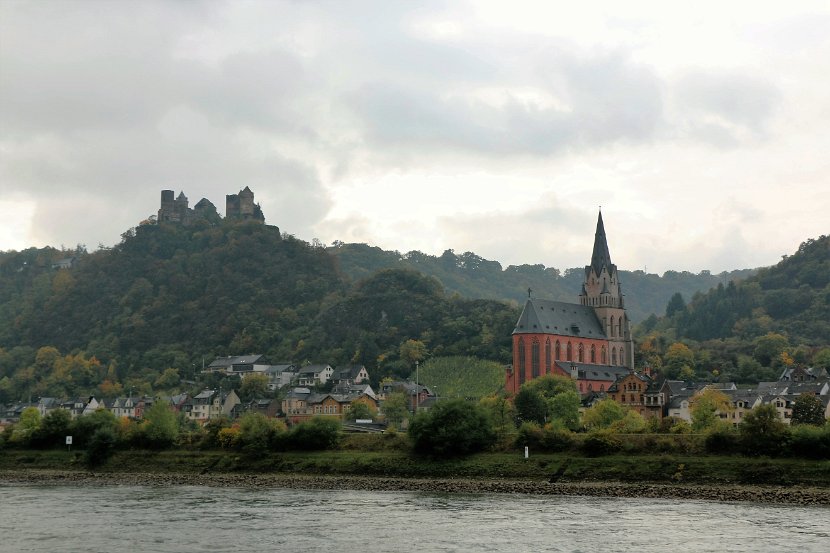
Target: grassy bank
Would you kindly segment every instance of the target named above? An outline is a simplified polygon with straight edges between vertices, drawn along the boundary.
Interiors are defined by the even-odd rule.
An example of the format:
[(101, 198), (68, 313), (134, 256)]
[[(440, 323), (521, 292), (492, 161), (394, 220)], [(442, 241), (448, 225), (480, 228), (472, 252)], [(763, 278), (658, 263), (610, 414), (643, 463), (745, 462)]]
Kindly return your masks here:
[[(340, 451), (272, 453), (252, 458), (239, 453), (217, 451), (119, 451), (95, 472), (126, 473), (216, 474), (221, 473), (281, 473), (418, 478), (458, 478), (554, 480), (561, 482), (614, 481), (628, 483), (742, 484), (795, 485), (830, 487), (830, 461), (753, 458), (730, 456), (684, 456), (674, 455), (585, 457), (568, 454), (537, 454), (526, 460), (519, 453), (492, 453), (475, 455), (460, 459), (429, 459), (398, 451)], [(8, 450), (0, 453), (0, 470), (44, 469), (87, 472), (82, 453), (61, 451)]]

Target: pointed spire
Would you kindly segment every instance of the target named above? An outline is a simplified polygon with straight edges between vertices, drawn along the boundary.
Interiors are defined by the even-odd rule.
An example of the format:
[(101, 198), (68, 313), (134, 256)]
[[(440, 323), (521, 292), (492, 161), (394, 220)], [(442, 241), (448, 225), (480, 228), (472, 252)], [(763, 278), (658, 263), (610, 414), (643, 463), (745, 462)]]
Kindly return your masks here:
[(591, 261), (591, 267), (598, 276), (605, 265), (611, 272), (611, 261), (601, 212), (600, 210), (598, 218), (595, 236), (595, 240), (593, 250)]

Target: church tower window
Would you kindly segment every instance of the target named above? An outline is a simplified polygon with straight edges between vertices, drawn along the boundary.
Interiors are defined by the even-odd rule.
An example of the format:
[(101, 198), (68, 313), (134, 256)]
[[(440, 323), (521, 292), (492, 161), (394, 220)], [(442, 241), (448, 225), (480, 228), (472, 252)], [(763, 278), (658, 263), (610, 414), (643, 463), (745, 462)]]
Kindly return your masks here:
[(615, 366), (617, 365), (617, 352), (616, 347), (612, 347), (611, 356), (611, 364)]

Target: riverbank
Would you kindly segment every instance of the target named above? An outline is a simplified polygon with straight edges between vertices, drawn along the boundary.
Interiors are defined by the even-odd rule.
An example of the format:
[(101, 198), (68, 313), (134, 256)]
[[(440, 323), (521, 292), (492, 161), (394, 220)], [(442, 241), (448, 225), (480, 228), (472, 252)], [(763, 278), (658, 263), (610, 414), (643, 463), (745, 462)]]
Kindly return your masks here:
[(0, 484), (21, 484), (91, 486), (199, 486), (253, 488), (269, 488), (387, 491), (411, 491), (437, 493), (497, 493), (547, 495), (574, 495), (581, 496), (711, 500), (716, 501), (741, 501), (783, 504), (830, 506), (830, 489), (814, 487), (755, 486), (602, 482), (555, 482), (527, 479), (459, 478), (409, 478), (272, 473), (268, 474), (238, 474), (228, 473), (206, 474), (69, 471), (46, 469), (20, 469), (16, 470), (0, 470)]
[(139, 485), (158, 486), (197, 485), (231, 487), (270, 487), (320, 489), (348, 489), (382, 491), (418, 491), (448, 493), (520, 493), (527, 494), (696, 499), (723, 501), (750, 501), (807, 505), (830, 505), (830, 462), (786, 459), (765, 459), (728, 456), (703, 456), (679, 457), (663, 455), (639, 456), (578, 457), (562, 454), (538, 454), (526, 459), (520, 454), (493, 453), (446, 459), (424, 458), (397, 451), (364, 451), (276, 452), (247, 457), (234, 452), (178, 450), (160, 451), (118, 451), (104, 464), (91, 470), (85, 466), (83, 452), (55, 450), (7, 450), (0, 453), (0, 482), (88, 485)]

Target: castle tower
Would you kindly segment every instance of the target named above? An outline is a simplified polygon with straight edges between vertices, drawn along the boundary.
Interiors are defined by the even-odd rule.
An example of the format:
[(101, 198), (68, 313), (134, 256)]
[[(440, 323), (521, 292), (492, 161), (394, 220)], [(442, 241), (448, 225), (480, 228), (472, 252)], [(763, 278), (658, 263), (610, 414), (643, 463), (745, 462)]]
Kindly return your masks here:
[(226, 218), (231, 219), (239, 219), (246, 220), (253, 219), (264, 223), (264, 216), (259, 205), (254, 203), (254, 194), (247, 185), (246, 187), (237, 194), (232, 194), (226, 195)]
[(168, 222), (172, 220), (174, 208), (174, 190), (162, 190), (161, 195), (160, 208), (158, 212), (157, 219), (158, 222)]
[(254, 213), (254, 194), (247, 185), (239, 194), (239, 209), (241, 218), (246, 219), (252, 218)]
[(623, 365), (633, 369), (633, 343), (629, 320), (625, 311), (624, 298), (621, 289), (617, 267), (611, 261), (603, 220), (600, 212), (598, 218), (592, 255), (590, 265), (585, 267), (585, 279), (579, 297), (581, 305), (593, 308), (609, 340), (609, 359), (602, 362), (613, 365)]

